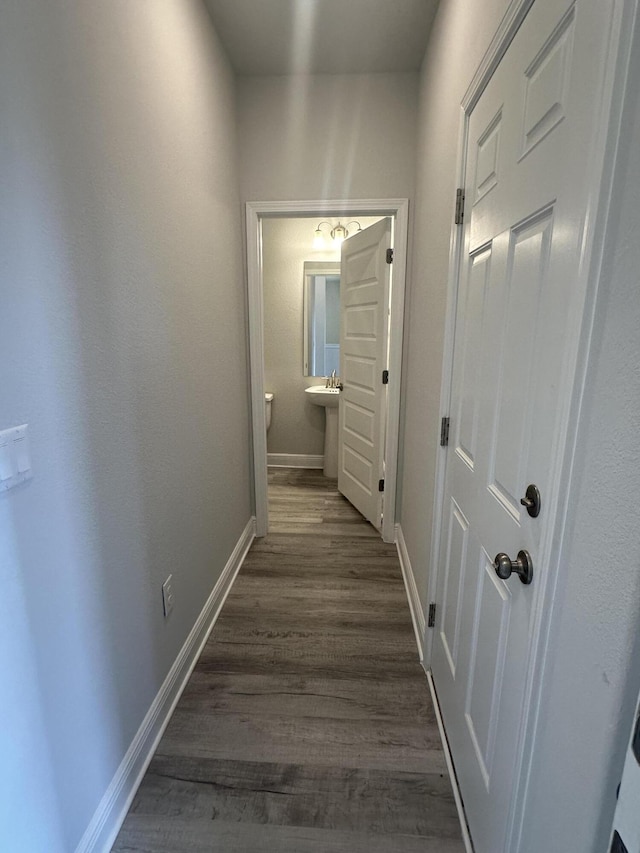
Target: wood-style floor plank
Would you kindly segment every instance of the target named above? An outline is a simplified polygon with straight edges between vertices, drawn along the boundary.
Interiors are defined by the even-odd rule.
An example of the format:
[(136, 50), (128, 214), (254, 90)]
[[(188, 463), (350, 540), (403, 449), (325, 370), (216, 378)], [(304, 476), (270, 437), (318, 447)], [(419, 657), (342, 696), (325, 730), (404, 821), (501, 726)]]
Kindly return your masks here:
[(337, 491), (335, 482), (324, 478), (321, 471), (271, 469), (269, 477), (270, 533), (254, 543), (154, 756), (113, 849), (119, 853), (212, 853), (463, 853), (464, 847), (428, 687), (420, 666), (395, 547), (382, 542), (378, 534)]
[(280, 714), (260, 715), (255, 713), (215, 715), (190, 713), (177, 708), (157, 750), (157, 755), (182, 757), (186, 756), (260, 762), (329, 764), (349, 768), (389, 769), (395, 771), (406, 770), (419, 773), (427, 768), (433, 772), (444, 773), (446, 769), (438, 733), (432, 731), (420, 721), (391, 720), (335, 719), (327, 717), (296, 717), (284, 706)]
[(221, 673), (213, 680), (207, 672), (195, 670), (180, 700), (180, 709), (196, 713), (269, 714), (282, 713), (283, 703), (287, 703), (287, 711), (294, 716), (361, 720), (398, 719), (405, 715), (433, 726), (435, 719), (434, 710), (421, 684), (412, 676), (403, 679), (385, 680), (357, 678), (319, 678), (288, 674)]
[(350, 830), (356, 821), (373, 832), (446, 837), (456, 837), (459, 829), (450, 812), (448, 780), (437, 774), (402, 772), (391, 773), (379, 770), (353, 769), (346, 772), (340, 767), (305, 764), (285, 764), (205, 760), (188, 757), (173, 760), (157, 755), (149, 769), (149, 778), (136, 803), (137, 812), (204, 819), (290, 826), (314, 826), (318, 828)]
[(130, 814), (126, 822), (126, 832), (121, 833), (116, 849), (120, 853), (464, 853), (464, 844), (457, 839), (411, 835), (377, 833), (373, 831), (353, 831), (327, 830), (323, 828), (250, 823), (184, 819), (184, 818)]

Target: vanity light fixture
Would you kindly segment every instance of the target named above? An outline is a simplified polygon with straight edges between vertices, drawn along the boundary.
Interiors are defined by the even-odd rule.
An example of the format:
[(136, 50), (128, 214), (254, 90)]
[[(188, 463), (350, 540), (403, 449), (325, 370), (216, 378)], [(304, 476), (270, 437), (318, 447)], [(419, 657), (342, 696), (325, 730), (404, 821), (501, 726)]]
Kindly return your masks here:
[[(362, 229), (359, 222), (355, 220), (348, 222), (346, 227), (339, 222), (336, 226), (332, 226), (330, 222), (326, 221), (321, 221), (318, 225), (314, 234), (313, 247), (316, 249), (321, 249), (325, 247), (325, 234), (323, 233), (322, 226), (328, 226), (329, 230), (329, 235), (335, 246), (339, 246), (351, 233), (359, 233)], [(349, 232), (348, 227), (354, 223), (357, 227)]]

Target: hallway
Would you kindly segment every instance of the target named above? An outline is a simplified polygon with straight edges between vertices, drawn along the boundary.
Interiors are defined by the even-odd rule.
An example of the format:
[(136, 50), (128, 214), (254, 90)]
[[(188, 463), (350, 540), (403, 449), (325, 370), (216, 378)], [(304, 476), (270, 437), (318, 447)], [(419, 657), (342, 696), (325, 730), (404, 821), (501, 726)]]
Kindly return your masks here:
[(464, 847), (426, 679), (420, 666), (395, 545), (387, 545), (337, 491), (335, 481), (325, 479), (319, 470), (271, 469), (269, 475), (270, 533), (265, 539), (255, 540), (140, 787), (113, 850), (152, 853), (221, 851), (238, 853), (463, 853)]

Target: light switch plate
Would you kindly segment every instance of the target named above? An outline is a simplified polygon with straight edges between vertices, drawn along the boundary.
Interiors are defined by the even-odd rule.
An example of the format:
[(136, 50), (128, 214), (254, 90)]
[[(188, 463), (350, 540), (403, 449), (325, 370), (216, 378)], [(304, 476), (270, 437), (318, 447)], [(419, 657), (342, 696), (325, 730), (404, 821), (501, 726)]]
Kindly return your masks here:
[(3, 485), (13, 477), (13, 463), (11, 449), (11, 443), (7, 440), (0, 439), (0, 486), (7, 488)]
[(174, 601), (173, 582), (172, 575), (169, 575), (162, 586), (163, 608), (165, 619), (169, 617), (174, 605)]
[(25, 434), (24, 436), (14, 438), (13, 445), (14, 457), (18, 474), (23, 474), (31, 470), (31, 465), (27, 438)]
[(6, 491), (31, 478), (32, 475), (27, 424), (23, 424), (0, 432), (0, 491)]

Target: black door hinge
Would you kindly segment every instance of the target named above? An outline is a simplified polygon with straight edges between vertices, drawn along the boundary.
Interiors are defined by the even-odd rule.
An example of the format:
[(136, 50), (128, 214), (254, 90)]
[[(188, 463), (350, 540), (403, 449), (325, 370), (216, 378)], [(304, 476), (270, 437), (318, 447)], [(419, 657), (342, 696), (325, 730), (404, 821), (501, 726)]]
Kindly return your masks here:
[(378, 484), (378, 488), (379, 492), (384, 492), (384, 483), (385, 483), (384, 479), (380, 479)]
[(449, 417), (443, 417), (441, 421), (440, 444), (442, 446), (448, 446), (449, 441), (450, 419)]
[(640, 714), (636, 721), (634, 732), (632, 739), (631, 748), (634, 755), (639, 765), (640, 763)]
[(393, 263), (394, 253), (394, 252), (393, 248), (388, 248), (386, 251), (386, 263), (389, 264)]
[(628, 848), (627, 848), (617, 830), (615, 830), (614, 833), (610, 850), (610, 853), (629, 853)]
[(462, 224), (464, 217), (464, 211), (465, 193), (463, 188), (458, 188), (456, 192), (455, 219), (455, 224)]
[(436, 603), (430, 603), (429, 607), (428, 616), (428, 627), (435, 627), (436, 607)]
[(382, 384), (384, 385), (388, 384), (389, 380), (389, 371), (385, 369), (385, 370), (382, 371)]

